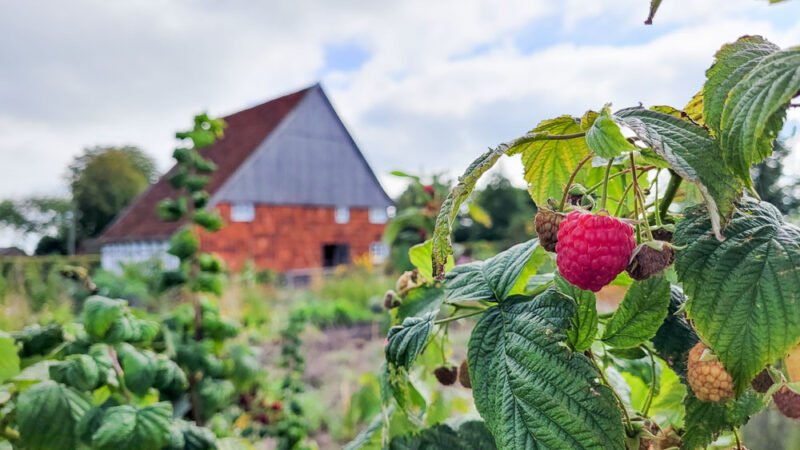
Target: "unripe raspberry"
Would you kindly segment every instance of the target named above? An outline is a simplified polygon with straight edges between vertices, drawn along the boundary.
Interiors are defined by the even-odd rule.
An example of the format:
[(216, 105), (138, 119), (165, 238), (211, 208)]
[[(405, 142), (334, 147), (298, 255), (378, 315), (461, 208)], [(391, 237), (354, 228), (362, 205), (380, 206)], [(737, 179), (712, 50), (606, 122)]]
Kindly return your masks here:
[(434, 369), (434, 374), (437, 379), (442, 385), (449, 386), (454, 384), (458, 376), (458, 367), (454, 366), (441, 366)]
[(688, 381), (696, 397), (700, 400), (706, 402), (720, 402), (734, 397), (733, 381), (731, 376), (724, 367), (718, 360), (701, 361), (700, 359), (708, 348), (705, 344), (699, 342), (689, 351), (688, 364)]
[[(627, 273), (635, 280), (645, 280), (653, 275), (663, 271), (673, 263), (675, 255), (672, 247), (668, 243), (660, 241), (652, 241), (650, 242), (641, 244), (634, 249), (631, 259), (626, 268)], [(655, 248), (651, 245), (656, 245), (660, 248)]]
[(781, 386), (773, 395), (773, 400), (776, 406), (783, 415), (789, 418), (795, 419), (800, 418), (800, 394), (798, 394), (786, 386)]
[(471, 384), (469, 370), (466, 358), (461, 364), (459, 368), (458, 374), (460, 383), (463, 387), (471, 389)]
[(534, 222), (535, 229), (539, 239), (539, 244), (546, 250), (552, 252), (556, 251), (557, 236), (560, 224), (565, 216), (561, 213), (556, 212), (552, 210), (542, 208), (537, 211)]
[(556, 247), (559, 274), (572, 284), (582, 289), (597, 292), (612, 281), (624, 270), (628, 263), (635, 245), (632, 226), (614, 217), (602, 214), (593, 214), (580, 211), (573, 211), (561, 222), (557, 236), (558, 240)]

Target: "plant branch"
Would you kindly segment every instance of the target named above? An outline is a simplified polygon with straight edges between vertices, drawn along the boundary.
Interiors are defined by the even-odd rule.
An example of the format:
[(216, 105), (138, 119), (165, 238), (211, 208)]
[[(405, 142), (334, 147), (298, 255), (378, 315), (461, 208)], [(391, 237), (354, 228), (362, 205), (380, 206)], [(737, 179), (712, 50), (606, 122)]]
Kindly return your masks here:
[(585, 158), (578, 163), (577, 167), (573, 170), (564, 190), (561, 200), (558, 207), (559, 211), (563, 210), (567, 199), (570, 188), (577, 174), (586, 162), (590, 160), (594, 156), (594, 152), (590, 152)]
[(655, 206), (655, 213), (656, 225), (660, 228), (662, 225), (661, 217), (660, 216), (658, 203), (659, 201), (659, 180), (658, 180), (661, 170), (662, 169), (658, 169), (656, 173), (655, 180), (655, 197), (653, 203)]
[(481, 309), (483, 310), (476, 311), (458, 316), (454, 316), (434, 321), (433, 323), (437, 325), (454, 321), (464, 318), (475, 316), (483, 313), (486, 309)]
[(601, 380), (606, 387), (608, 387), (612, 394), (615, 398), (620, 407), (624, 414), (625, 422), (627, 431), (632, 435), (634, 431), (631, 422), (627, 409), (625, 404), (619, 395), (614, 389), (611, 385), (606, 376), (604, 372), (600, 367), (594, 357), (593, 353), (589, 349), (587, 353), (591, 362), (597, 370), (600, 375)]
[[(589, 194), (595, 191), (599, 188), (603, 186), (603, 182), (600, 182), (588, 188), (587, 189), (586, 193)], [(613, 179), (617, 177), (631, 172), (629, 168), (616, 173), (610, 175), (609, 180)], [(656, 168), (656, 166), (648, 166), (638, 167), (637, 169), (640, 173), (640, 174)]]
[(124, 380), (124, 374), (118, 359), (118, 356), (113, 346), (108, 345), (108, 353), (112, 362), (113, 367), (120, 386), (120, 388), (127, 401), (131, 401), (131, 395), (126, 386)]
[(606, 167), (606, 169), (603, 184), (603, 193), (600, 208), (601, 210), (606, 208), (606, 206), (608, 195), (608, 183), (611, 169), (613, 165), (614, 159), (610, 158)]
[(660, 218), (662, 221), (666, 219), (666, 215), (670, 206), (674, 199), (680, 185), (682, 181), (682, 179), (678, 174), (671, 170), (670, 171), (671, 177), (666, 190), (659, 206), (660, 214)]
[(652, 353), (643, 346), (641, 348), (647, 352), (650, 358), (651, 366), (651, 381), (649, 390), (648, 395), (642, 410), (644, 416), (648, 416), (649, 410), (652, 404), (653, 399), (655, 395), (656, 379), (656, 364), (655, 359)]
[(625, 204), (625, 200), (629, 191), (630, 191), (633, 186), (633, 182), (632, 184), (627, 185), (621, 196), (620, 200), (614, 214), (614, 216), (619, 217), (619, 213), (620, 214), (622, 209)]
[(632, 183), (634, 187), (634, 202), (638, 202), (640, 206), (643, 220), (645, 227), (646, 233), (650, 240), (654, 240), (650, 229), (647, 217), (647, 213), (643, 194), (639, 186), (636, 171), (634, 158), (633, 153), (629, 153), (630, 157), (631, 167), (633, 178)]

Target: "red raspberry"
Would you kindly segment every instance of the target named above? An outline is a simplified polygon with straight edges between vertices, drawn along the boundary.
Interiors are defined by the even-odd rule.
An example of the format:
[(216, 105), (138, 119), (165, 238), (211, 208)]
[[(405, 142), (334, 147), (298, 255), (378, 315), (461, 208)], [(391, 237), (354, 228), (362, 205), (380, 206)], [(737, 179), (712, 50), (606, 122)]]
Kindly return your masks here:
[(556, 248), (559, 274), (572, 284), (582, 289), (596, 292), (614, 280), (627, 266), (635, 245), (632, 226), (612, 216), (573, 211), (560, 223)]

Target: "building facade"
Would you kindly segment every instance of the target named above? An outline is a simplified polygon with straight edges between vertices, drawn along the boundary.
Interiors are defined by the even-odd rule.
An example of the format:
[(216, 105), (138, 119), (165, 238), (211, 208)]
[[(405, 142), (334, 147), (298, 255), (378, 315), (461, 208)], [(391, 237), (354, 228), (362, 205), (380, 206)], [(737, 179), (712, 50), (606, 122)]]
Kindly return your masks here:
[[(218, 167), (207, 187), (211, 197), (208, 208), (218, 209), (226, 223), (219, 232), (209, 233), (199, 230), (201, 250), (219, 254), (234, 272), (251, 260), (258, 269), (269, 269), (282, 272), (336, 266), (366, 255), (379, 262), (388, 253), (380, 240), (393, 203), (383, 189), (357, 146), (319, 85), (302, 90), (226, 117), (225, 136), (213, 145), (202, 150), (203, 156), (215, 162)], [(186, 223), (164, 223), (156, 216), (155, 207), (162, 199), (176, 195), (168, 180), (171, 170), (138, 199), (112, 223), (100, 238), (103, 268), (118, 271), (122, 264), (156, 258), (161, 259), (167, 267), (176, 266), (177, 260), (166, 253), (168, 238)]]

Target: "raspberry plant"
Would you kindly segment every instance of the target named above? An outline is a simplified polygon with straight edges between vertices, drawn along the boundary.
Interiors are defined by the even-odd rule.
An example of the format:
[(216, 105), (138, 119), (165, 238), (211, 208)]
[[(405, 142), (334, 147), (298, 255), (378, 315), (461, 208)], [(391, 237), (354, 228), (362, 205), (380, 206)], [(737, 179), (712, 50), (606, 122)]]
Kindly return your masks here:
[[(432, 239), (411, 249), (417, 282), (388, 301), (394, 326), (388, 332), (383, 373), (383, 412), (348, 448), (388, 445), (392, 448), (448, 448), (452, 447), (517, 449), (556, 448), (703, 448), (724, 434), (741, 449), (737, 429), (774, 398), (783, 412), (795, 415), (797, 383), (781, 374), (782, 360), (800, 341), (800, 229), (786, 223), (776, 208), (757, 199), (749, 169), (769, 156), (793, 98), (800, 95), (800, 47), (782, 50), (760, 36), (746, 36), (719, 49), (702, 90), (682, 109), (665, 106), (623, 108), (613, 113), (609, 105), (578, 117), (562, 116), (542, 122), (526, 135), (493, 148), (474, 161), (443, 201)], [(535, 224), (540, 238), (521, 243), (489, 259), (452, 267), (450, 235), (460, 209), (479, 179), (504, 155), (520, 155), (531, 196), (541, 210)], [(431, 345), (444, 349), (450, 323), (470, 317), (477, 318), (458, 377), (467, 377), (481, 421), (450, 422), (425, 429), (428, 405), (415, 362)], [(599, 315), (594, 293), (610, 283), (627, 289), (615, 312)], [(750, 384), (761, 372), (772, 381), (758, 380), (759, 392)], [(455, 366), (442, 349), (442, 367)], [(670, 208), (679, 197), (683, 208)], [(690, 205), (693, 196), (702, 202)]]
[[(248, 415), (249, 409), (242, 410), (236, 403), (251, 406), (241, 399), (252, 397), (264, 375), (262, 366), (246, 346), (233, 341), (239, 334), (239, 324), (221, 315), (212, 301), (200, 294), (219, 294), (222, 288), (223, 264), (213, 255), (197, 253), (198, 243), (194, 228), (190, 225), (177, 232), (168, 251), (180, 259), (180, 269), (165, 274), (165, 284), (183, 286), (189, 301), (177, 307), (161, 322), (149, 320), (145, 312), (130, 308), (125, 301), (96, 296), (89, 297), (84, 303), (80, 321), (65, 327), (57, 325), (31, 326), (10, 335), (0, 333), (0, 447), (35, 449), (216, 449), (221, 442), (210, 428), (204, 426)], [(202, 190), (215, 166), (200, 155), (200, 149), (214, 142), (221, 132), (223, 123), (201, 115), (196, 117), (194, 129), (176, 136), (192, 141), (192, 148), (178, 148), (174, 154), (178, 164), (170, 179), (184, 196), (167, 200), (159, 205), (159, 214), (167, 220), (179, 220), (190, 212), (192, 223), (209, 231), (219, 229), (222, 224), (218, 214), (203, 209), (209, 196)], [(224, 439), (225, 445), (238, 445), (238, 439)]]

